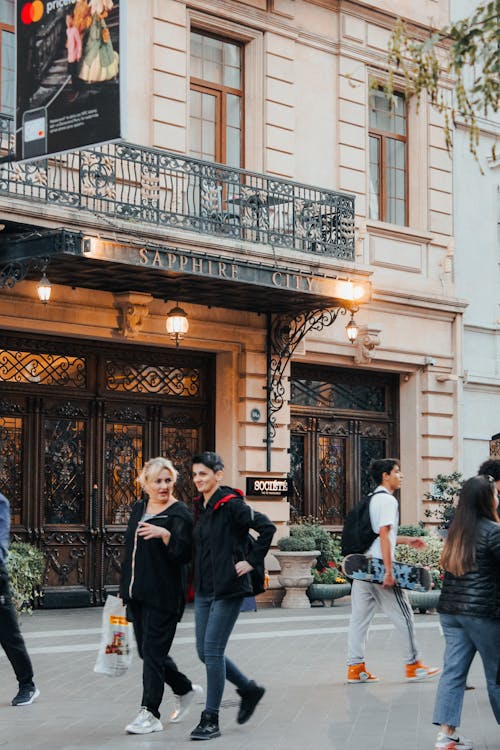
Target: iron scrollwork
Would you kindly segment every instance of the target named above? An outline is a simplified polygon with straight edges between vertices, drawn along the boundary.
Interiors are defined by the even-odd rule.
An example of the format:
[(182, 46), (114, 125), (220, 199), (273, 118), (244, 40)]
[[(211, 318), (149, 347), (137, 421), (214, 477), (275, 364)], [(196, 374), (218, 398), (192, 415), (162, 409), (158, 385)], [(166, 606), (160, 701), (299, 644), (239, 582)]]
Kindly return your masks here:
[(29, 273), (37, 271), (44, 273), (47, 269), (49, 262), (49, 257), (40, 257), (38, 258), (28, 258), (21, 260), (13, 260), (0, 267), (0, 288), (13, 288), (15, 284), (25, 279)]
[(334, 307), (315, 309), (297, 313), (294, 317), (282, 316), (271, 316), (268, 327), (268, 336), (267, 399), (267, 427), (266, 431), (267, 463), (267, 471), (270, 471), (271, 446), (276, 434), (276, 414), (284, 406), (286, 390), (284, 383), (284, 376), (294, 352), (299, 344), (310, 331), (320, 331), (334, 323), (339, 314), (345, 315), (349, 309), (341, 305)]

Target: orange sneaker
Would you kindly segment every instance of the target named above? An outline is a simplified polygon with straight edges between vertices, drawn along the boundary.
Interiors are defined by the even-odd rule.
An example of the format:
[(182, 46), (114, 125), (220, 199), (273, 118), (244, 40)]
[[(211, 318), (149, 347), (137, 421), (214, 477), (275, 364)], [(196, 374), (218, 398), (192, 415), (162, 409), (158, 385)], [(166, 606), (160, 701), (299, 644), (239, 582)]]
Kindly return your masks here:
[(420, 681), (432, 678), (440, 673), (441, 669), (436, 667), (429, 667), (425, 665), (419, 660), (413, 663), (406, 664), (406, 679), (409, 681)]
[(360, 663), (348, 666), (347, 683), (357, 684), (373, 683), (379, 681), (379, 678), (373, 675), (366, 670), (365, 663)]

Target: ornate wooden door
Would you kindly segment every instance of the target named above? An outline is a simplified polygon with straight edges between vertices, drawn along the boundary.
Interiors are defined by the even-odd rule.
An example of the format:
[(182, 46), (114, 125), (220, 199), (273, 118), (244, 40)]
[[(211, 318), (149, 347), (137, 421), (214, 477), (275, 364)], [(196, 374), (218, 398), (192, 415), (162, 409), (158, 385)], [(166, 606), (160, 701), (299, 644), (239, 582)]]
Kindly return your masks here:
[(169, 350), (121, 350), (113, 347), (93, 348), (77, 343), (51, 342), (50, 351), (43, 340), (6, 340), (0, 352), (0, 489), (11, 501), (12, 529), (16, 538), (33, 542), (45, 553), (44, 606), (71, 606), (102, 602), (106, 590), (117, 590), (125, 530), (132, 503), (141, 495), (135, 480), (145, 460), (155, 455), (169, 456), (180, 472), (176, 495), (188, 501), (192, 496), (189, 461), (192, 453), (213, 445), (212, 358), (198, 355), (193, 366), (190, 356)]
[(352, 505), (372, 488), (368, 470), (371, 459), (397, 454), (398, 446), (397, 413), (397, 379), (390, 375), (299, 365), (292, 367), (291, 402), (292, 406), (291, 429), (291, 477), (292, 494), (290, 498), (292, 516), (311, 516), (326, 524), (340, 526)]

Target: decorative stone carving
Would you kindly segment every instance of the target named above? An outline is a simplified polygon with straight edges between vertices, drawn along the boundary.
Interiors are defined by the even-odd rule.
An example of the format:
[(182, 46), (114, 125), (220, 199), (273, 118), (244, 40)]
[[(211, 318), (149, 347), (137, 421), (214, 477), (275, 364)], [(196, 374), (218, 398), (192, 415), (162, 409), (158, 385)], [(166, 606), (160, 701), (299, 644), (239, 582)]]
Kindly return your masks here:
[(127, 293), (115, 294), (115, 302), (119, 312), (119, 321), (118, 333), (125, 338), (134, 338), (144, 327), (145, 321), (149, 314), (149, 306), (153, 299), (152, 295), (140, 293), (126, 292)]
[(356, 340), (355, 347), (354, 361), (358, 364), (367, 364), (371, 362), (373, 350), (381, 343), (379, 335), (382, 329), (372, 328), (366, 325), (359, 325), (358, 336)]

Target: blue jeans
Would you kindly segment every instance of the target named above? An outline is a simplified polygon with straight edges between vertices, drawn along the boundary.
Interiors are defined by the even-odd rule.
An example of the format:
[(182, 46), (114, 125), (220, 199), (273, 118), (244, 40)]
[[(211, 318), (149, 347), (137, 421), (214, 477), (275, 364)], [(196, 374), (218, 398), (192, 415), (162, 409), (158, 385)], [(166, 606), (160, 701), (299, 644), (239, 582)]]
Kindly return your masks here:
[(245, 689), (250, 681), (225, 654), (225, 649), (241, 608), (243, 597), (216, 600), (211, 595), (195, 594), (195, 625), (197, 654), (206, 667), (207, 683), (206, 710), (218, 713), (222, 698), (226, 678), (240, 689)]
[(483, 664), (490, 703), (497, 722), (500, 724), (500, 619), (481, 618), (468, 615), (457, 615), (441, 614), (440, 618), (445, 638), (445, 647), (443, 671), (438, 685), (433, 720), (433, 724), (444, 724), (455, 727), (460, 725), (462, 707), (467, 675), (476, 651), (480, 654)]

